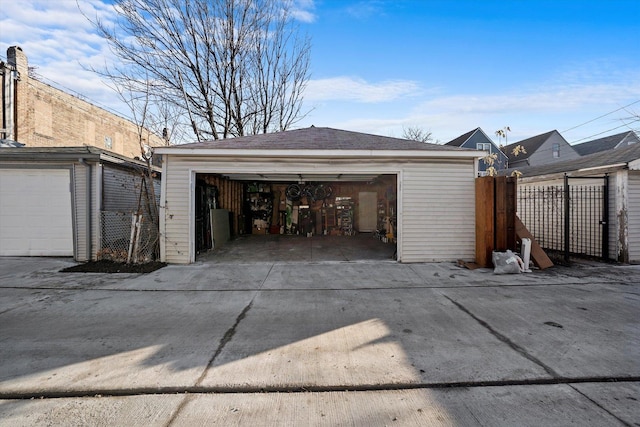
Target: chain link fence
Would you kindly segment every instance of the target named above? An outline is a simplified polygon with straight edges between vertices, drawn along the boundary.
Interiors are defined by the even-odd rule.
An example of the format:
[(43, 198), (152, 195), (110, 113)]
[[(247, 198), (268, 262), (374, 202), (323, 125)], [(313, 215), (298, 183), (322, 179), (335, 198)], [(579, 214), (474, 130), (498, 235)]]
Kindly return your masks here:
[(141, 220), (139, 234), (134, 232), (132, 236), (132, 229), (134, 229), (134, 214), (130, 212), (102, 211), (100, 220), (101, 230), (101, 247), (97, 255), (98, 260), (105, 260), (117, 262), (126, 262), (131, 261), (139, 263), (150, 262), (156, 259), (156, 251), (158, 239), (158, 230), (156, 225), (148, 214), (144, 213)]

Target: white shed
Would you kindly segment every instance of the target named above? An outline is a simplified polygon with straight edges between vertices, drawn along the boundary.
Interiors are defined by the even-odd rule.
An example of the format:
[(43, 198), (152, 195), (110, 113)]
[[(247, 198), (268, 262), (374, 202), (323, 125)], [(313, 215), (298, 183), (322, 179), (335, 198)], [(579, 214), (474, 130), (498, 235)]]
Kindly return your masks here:
[[(393, 238), (397, 243), (397, 260), (404, 263), (464, 260), (473, 260), (475, 256), (475, 199), (474, 180), (477, 175), (477, 159), (483, 155), (479, 151), (313, 126), (303, 129), (155, 149), (162, 157), (162, 192), (160, 208), (161, 261), (173, 263), (190, 263), (195, 261), (198, 243), (201, 239), (201, 221), (195, 208), (201, 204), (198, 185), (213, 186), (217, 195), (215, 206), (230, 211), (232, 233), (270, 233), (269, 226), (264, 231), (254, 223), (252, 231), (245, 228), (248, 192), (268, 189), (274, 208), (265, 215), (265, 221), (271, 225), (271, 232), (281, 232), (285, 221), (278, 216), (293, 204), (283, 196), (285, 187), (292, 184), (307, 185), (312, 183), (334, 187), (335, 200), (317, 202), (317, 213), (307, 200), (302, 208), (309, 209), (312, 220), (317, 215), (318, 220), (312, 230), (325, 233), (334, 231), (326, 217), (333, 205), (345, 199), (355, 207), (354, 219), (356, 231), (371, 232), (368, 216), (383, 216), (393, 223)], [(273, 230), (275, 222), (280, 226)]]

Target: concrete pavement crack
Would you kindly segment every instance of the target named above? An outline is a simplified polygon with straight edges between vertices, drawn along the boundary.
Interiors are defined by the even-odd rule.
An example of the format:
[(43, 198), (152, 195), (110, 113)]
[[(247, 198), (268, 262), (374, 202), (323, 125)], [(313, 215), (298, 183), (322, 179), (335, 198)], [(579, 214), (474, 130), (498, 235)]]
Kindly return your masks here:
[[(274, 265), (273, 263), (265, 276), (262, 282), (247, 305), (236, 318), (235, 322), (225, 333), (221, 339), (216, 350), (203, 371), (195, 383), (194, 388), (199, 388), (202, 382), (215, 362), (216, 358), (220, 355), (224, 348), (231, 340), (235, 334), (236, 330), (240, 323), (246, 316), (252, 307), (255, 299), (258, 294), (263, 287), (271, 272), (273, 269)], [(186, 405), (190, 400), (190, 396), (185, 396), (185, 397), (178, 406), (166, 424), (167, 427), (173, 424), (176, 419)]]
[(553, 378), (560, 378), (561, 376), (557, 372), (529, 353), (522, 347), (512, 341), (507, 337), (497, 331), (486, 322), (478, 317), (460, 303), (445, 295), (442, 295), (462, 311), (468, 315), (486, 329), (499, 340), (503, 342), (519, 354), (542, 368)]
[(34, 391), (18, 392), (0, 392), (0, 399), (7, 400), (53, 399), (61, 398), (118, 397), (185, 394), (189, 396), (203, 394), (253, 394), (276, 393), (315, 393), (354, 392), (408, 390), (421, 389), (460, 389), (494, 387), (560, 385), (620, 383), (640, 383), (640, 377), (636, 376), (628, 377), (581, 377), (559, 378), (533, 378), (517, 380), (498, 380), (476, 381), (445, 382), (398, 383), (364, 384), (357, 385), (351, 384), (319, 385), (309, 384), (292, 386), (224, 386), (156, 387), (129, 389), (95, 389), (88, 391), (60, 391), (38, 392)]
[(632, 427), (632, 424), (627, 422), (615, 414), (587, 395), (581, 391), (572, 384), (568, 384), (569, 387), (588, 400), (597, 407), (611, 416), (617, 420), (623, 425), (628, 427)]

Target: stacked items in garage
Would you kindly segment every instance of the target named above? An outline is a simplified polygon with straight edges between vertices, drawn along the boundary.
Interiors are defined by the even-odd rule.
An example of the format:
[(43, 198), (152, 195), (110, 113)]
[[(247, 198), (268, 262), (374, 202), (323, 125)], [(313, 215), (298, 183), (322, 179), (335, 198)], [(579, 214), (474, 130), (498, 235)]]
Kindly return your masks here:
[(263, 184), (252, 184), (247, 186), (246, 201), (246, 205), (248, 208), (248, 215), (251, 225), (252, 234), (264, 234), (268, 233), (273, 211), (273, 198), (270, 186)]
[(350, 197), (336, 197), (335, 201), (336, 203), (338, 228), (343, 235), (354, 235), (353, 219), (354, 213), (353, 207), (353, 203)]

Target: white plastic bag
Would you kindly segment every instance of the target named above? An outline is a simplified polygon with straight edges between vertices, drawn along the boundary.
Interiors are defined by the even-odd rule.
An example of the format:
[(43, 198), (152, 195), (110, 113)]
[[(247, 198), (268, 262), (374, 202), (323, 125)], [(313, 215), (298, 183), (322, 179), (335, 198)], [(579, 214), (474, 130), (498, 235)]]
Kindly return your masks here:
[(494, 267), (494, 274), (518, 274), (524, 272), (524, 263), (520, 257), (509, 250), (505, 252), (498, 252), (494, 251), (492, 254), (492, 259)]

